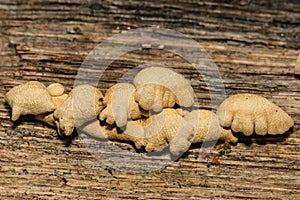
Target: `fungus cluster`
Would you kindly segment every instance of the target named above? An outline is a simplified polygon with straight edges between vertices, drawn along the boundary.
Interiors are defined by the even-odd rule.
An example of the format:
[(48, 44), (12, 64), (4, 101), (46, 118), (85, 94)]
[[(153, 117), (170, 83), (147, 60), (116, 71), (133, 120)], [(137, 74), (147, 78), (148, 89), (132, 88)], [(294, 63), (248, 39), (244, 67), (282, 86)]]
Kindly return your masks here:
[(146, 152), (156, 152), (168, 147), (172, 155), (177, 156), (188, 150), (191, 144), (207, 141), (222, 140), (228, 142), (236, 143), (238, 139), (231, 132), (241, 132), (248, 136), (255, 132), (260, 135), (271, 134), (281, 134), (287, 131), (294, 123), (291, 117), (280, 108), (261, 96), (249, 94), (240, 94), (231, 96), (222, 103), (215, 114), (210, 110), (193, 109), (194, 95), (191, 85), (183, 76), (167, 68), (155, 67), (149, 67), (139, 72), (134, 79), (133, 83), (118, 83), (109, 88), (104, 96), (98, 89), (89, 85), (76, 86), (69, 94), (65, 94), (65, 87), (55, 82), (47, 87), (42, 83), (34, 81), (14, 87), (6, 94), (5, 99), (12, 109), (12, 120), (16, 121), (21, 115), (35, 115), (35, 119), (45, 122), (52, 126), (56, 126), (59, 134), (68, 136), (72, 134), (75, 127), (93, 137), (133, 142), (137, 149), (144, 148)]

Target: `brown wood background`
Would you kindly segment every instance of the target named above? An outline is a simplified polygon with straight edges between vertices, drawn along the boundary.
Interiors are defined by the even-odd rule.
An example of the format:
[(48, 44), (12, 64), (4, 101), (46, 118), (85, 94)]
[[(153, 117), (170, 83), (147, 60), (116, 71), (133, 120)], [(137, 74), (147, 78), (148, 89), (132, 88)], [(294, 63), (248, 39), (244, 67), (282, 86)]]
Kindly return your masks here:
[[(207, 0), (199, 1), (187, 0), (165, 1), (63, 0), (0, 0), (0, 195), (0, 199), (184, 199), (300, 199), (300, 80), (293, 76), (294, 65), (300, 49), (300, 1), (264, 0)], [(218, 66), (228, 95), (245, 92), (263, 95), (287, 111), (295, 121), (295, 125), (290, 132), (282, 136), (270, 137), (241, 137), (239, 144), (232, 146), (230, 152), (216, 149), (204, 158), (199, 158), (199, 148), (195, 147), (179, 160), (156, 172), (137, 174), (121, 172), (105, 166), (88, 152), (79, 137), (75, 136), (73, 140), (65, 138), (58, 138), (55, 130), (39, 122), (34, 122), (27, 116), (15, 123), (10, 120), (10, 107), (4, 103), (4, 95), (10, 88), (30, 80), (37, 80), (47, 84), (58, 81), (71, 89), (78, 69), (87, 54), (100, 42), (124, 30), (149, 26), (158, 26), (172, 29), (190, 36), (204, 47)], [(113, 63), (98, 86), (104, 91), (127, 71), (141, 64), (158, 63), (174, 67), (192, 81), (202, 108), (211, 108), (208, 93), (209, 89), (182, 58), (167, 52), (162, 53), (156, 50), (142, 50), (126, 54)], [(220, 165), (214, 165), (212, 161), (214, 156), (219, 160)], [(132, 151), (130, 144), (117, 144)]]

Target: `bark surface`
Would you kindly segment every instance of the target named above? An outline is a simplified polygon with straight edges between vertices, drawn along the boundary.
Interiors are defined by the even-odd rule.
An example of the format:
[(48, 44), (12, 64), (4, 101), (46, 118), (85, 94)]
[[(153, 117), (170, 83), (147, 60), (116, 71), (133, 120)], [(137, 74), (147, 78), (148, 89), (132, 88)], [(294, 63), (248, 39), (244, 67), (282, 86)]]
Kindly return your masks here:
[[(31, 1), (13, 0), (1, 0), (0, 7), (0, 199), (184, 199), (300, 199), (300, 193), (300, 79), (294, 76), (294, 68), (300, 47), (300, 4), (299, 0), (281, 1), (228, 0), (224, 1), (214, 0), (192, 1), (187, 0), (165, 1), (121, 1), (107, 0), (103, 1), (85, 0), (35, 0)], [(230, 151), (216, 148), (205, 157), (201, 157), (199, 145), (195, 145), (180, 159), (157, 171), (139, 174), (132, 174), (120, 171), (107, 166), (93, 155), (89, 153), (85, 143), (77, 135), (72, 139), (58, 137), (55, 130), (28, 117), (23, 117), (14, 123), (10, 120), (11, 110), (4, 102), (4, 94), (14, 86), (30, 81), (36, 80), (48, 84), (56, 82), (66, 85), (68, 92), (72, 89), (76, 75), (84, 59), (96, 45), (115, 34), (131, 29), (149, 26), (167, 28), (186, 34), (198, 42), (208, 53), (216, 64), (223, 80), (227, 95), (239, 93), (250, 93), (262, 95), (278, 105), (293, 117), (295, 125), (288, 133), (278, 136), (255, 136), (247, 137), (241, 136), (237, 145), (232, 146)], [(190, 80), (197, 96), (199, 107), (206, 109), (215, 109), (216, 105), (211, 105), (211, 97), (220, 97), (220, 87), (207, 84), (195, 69), (186, 60), (170, 52), (145, 48), (125, 54), (113, 62), (106, 70), (97, 86), (104, 92), (112, 85), (121, 80), (128, 80), (136, 67), (145, 64), (159, 64), (171, 67)], [(130, 151), (135, 152), (131, 145), (114, 142), (126, 152)], [(98, 68), (92, 66), (89, 70), (96, 76), (87, 78), (98, 80), (97, 74)], [(102, 152), (108, 158), (112, 157), (116, 152)], [(180, 39), (174, 38), (175, 43)]]

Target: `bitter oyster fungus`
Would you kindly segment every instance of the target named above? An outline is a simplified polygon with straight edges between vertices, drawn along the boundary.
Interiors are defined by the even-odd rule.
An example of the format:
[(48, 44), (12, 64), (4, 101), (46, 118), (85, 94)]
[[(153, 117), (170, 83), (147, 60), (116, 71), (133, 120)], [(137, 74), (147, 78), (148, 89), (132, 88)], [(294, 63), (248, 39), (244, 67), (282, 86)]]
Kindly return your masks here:
[(194, 94), (193, 89), (188, 81), (180, 74), (170, 69), (161, 67), (149, 67), (139, 72), (134, 79), (134, 84), (137, 89), (135, 96), (135, 99), (143, 109), (148, 110), (152, 109), (156, 112), (160, 112), (164, 108), (170, 108), (177, 104), (184, 107), (191, 107), (194, 102)]
[(225, 127), (230, 127), (235, 132), (241, 132), (247, 136), (251, 135), (254, 132), (259, 135), (266, 135), (267, 133), (272, 135), (281, 134), (289, 130), (294, 124), (293, 119), (284, 111), (276, 105), (265, 98), (261, 96), (252, 94), (237, 94), (232, 96), (231, 96), (224, 101), (217, 110), (217, 114), (220, 120), (221, 125)]
[(52, 112), (57, 108), (52, 100), (51, 96), (46, 89), (45, 85), (39, 82), (35, 81), (31, 81), (24, 84), (15, 87), (10, 90), (5, 96), (5, 101), (11, 106), (12, 110), (12, 120), (15, 121), (22, 115), (26, 115), (30, 114), (33, 115), (37, 115), (50, 112)]

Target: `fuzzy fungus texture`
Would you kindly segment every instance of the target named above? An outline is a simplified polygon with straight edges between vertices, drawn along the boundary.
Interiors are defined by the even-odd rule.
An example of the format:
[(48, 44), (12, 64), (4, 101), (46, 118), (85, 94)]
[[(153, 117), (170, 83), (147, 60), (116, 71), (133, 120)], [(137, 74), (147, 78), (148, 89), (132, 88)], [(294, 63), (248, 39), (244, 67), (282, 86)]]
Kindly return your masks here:
[(52, 100), (55, 105), (56, 108), (60, 107), (60, 106), (68, 97), (68, 95), (66, 94), (62, 94), (61, 96), (57, 96), (51, 97)]
[(69, 95), (65, 94), (65, 87), (59, 83), (52, 83), (54, 84), (50, 84), (46, 89), (51, 96), (51, 98), (57, 109), (68, 97), (68, 96)]
[(244, 135), (249, 136), (254, 132), (259, 135), (265, 135), (268, 133), (272, 135), (281, 134), (289, 130), (294, 124), (293, 119), (284, 111), (276, 105), (265, 98), (258, 95), (250, 94), (238, 94), (230, 97), (225, 100), (220, 106), (217, 111), (217, 114), (220, 120), (220, 124), (225, 127), (230, 127), (235, 132), (242, 132)]
[(142, 117), (143, 116), (147, 116), (146, 112), (139, 108), (139, 106), (134, 100), (135, 87), (131, 84), (127, 83), (118, 83), (109, 88), (106, 93), (104, 99), (104, 103), (107, 105), (105, 109), (100, 113), (99, 118), (101, 121), (105, 121), (109, 124), (111, 125), (115, 123), (119, 127), (123, 127), (127, 125), (127, 121), (130, 119), (138, 119)]
[[(143, 109), (148, 110), (154, 108), (157, 113), (163, 109), (161, 108), (167, 108), (172, 107), (176, 103), (181, 106), (185, 107), (189, 107), (193, 105), (194, 101), (194, 93), (189, 81), (185, 79), (182, 75), (177, 73), (172, 70), (166, 68), (160, 67), (149, 67), (139, 72), (135, 77), (133, 82), (137, 89), (135, 99)], [(145, 89), (142, 88), (145, 87)]]
[(129, 141), (133, 142), (138, 150), (142, 147), (145, 147), (146, 152), (154, 152), (161, 151), (168, 146), (170, 146), (170, 153), (175, 156), (177, 156), (186, 151), (187, 151), (191, 144), (194, 132), (193, 127), (183, 119), (183, 117), (179, 114), (177, 110), (173, 109), (164, 109), (163, 111), (157, 114), (152, 115), (148, 118), (144, 119), (129, 121), (125, 129), (120, 129), (116, 126), (110, 125), (101, 126), (99, 121), (94, 121), (81, 129), (89, 135), (94, 137), (101, 138), (106, 138), (114, 140)]
[(174, 107), (176, 102), (178, 102), (178, 101), (175, 95), (166, 87), (161, 85), (153, 84), (147, 84), (137, 88), (135, 95), (135, 101), (138, 102), (141, 107), (145, 110), (152, 110), (156, 112), (160, 112), (164, 108), (170, 108)]
[(133, 142), (136, 148), (139, 149), (144, 146), (146, 145), (144, 130), (144, 121), (138, 120), (133, 121), (129, 121), (125, 129), (119, 129), (118, 127), (110, 125), (101, 125), (99, 121), (98, 120), (94, 120), (87, 124), (81, 128), (80, 129), (87, 134), (93, 137), (101, 139), (105, 139), (122, 141)]
[(212, 141), (220, 139), (221, 140), (235, 143), (237, 142), (237, 138), (232, 134), (231, 130), (227, 130), (222, 128), (220, 125), (218, 117), (216, 114), (208, 110), (194, 110), (194, 111), (187, 113), (184, 117), (184, 119), (194, 127), (194, 131), (195, 131), (194, 137), (192, 143), (197, 143), (207, 141)]
[[(54, 104), (56, 109), (60, 107), (64, 101), (69, 97), (67, 96), (69, 95), (65, 94), (65, 87), (62, 85), (58, 83), (54, 83), (50, 85), (46, 88), (46, 89), (51, 96), (52, 101)], [(34, 117), (36, 120), (44, 122), (52, 126), (56, 126), (56, 123), (54, 117), (54, 112), (50, 112), (52, 113), (46, 113), (37, 115)]]
[(56, 125), (56, 123), (54, 117), (54, 113), (44, 113), (46, 114), (42, 114), (34, 116), (34, 117), (36, 120), (44, 122), (51, 126), (55, 127)]
[(54, 97), (63, 95), (65, 92), (65, 87), (59, 83), (52, 83), (54, 84), (50, 84), (46, 89), (51, 96)]
[(299, 55), (296, 62), (295, 69), (295, 73), (296, 75), (300, 75), (300, 53)]
[(188, 123), (185, 120), (178, 112), (178, 111), (174, 109), (166, 108), (162, 112), (153, 115), (148, 118), (149, 121), (145, 127), (145, 132), (146, 144), (145, 148), (147, 152), (158, 151), (162, 150), (170, 144), (170, 151), (172, 155), (177, 156), (184, 152), (188, 150), (191, 144), (194, 134), (194, 130), (192, 126)]
[(35, 81), (31, 81), (13, 88), (5, 95), (5, 101), (11, 106), (12, 110), (12, 120), (15, 121), (22, 115), (27, 115), (31, 114), (33, 115), (37, 115), (54, 111), (56, 107), (54, 103), (51, 98), (51, 95), (48, 93), (45, 85), (39, 82)]
[(89, 121), (96, 119), (102, 109), (104, 108), (103, 97), (102, 93), (97, 89), (91, 86), (87, 85), (82, 85), (74, 88), (69, 95), (69, 96), (61, 105), (61, 106), (56, 109), (54, 113), (54, 118), (60, 135), (71, 135), (75, 127), (79, 127), (83, 125)]

